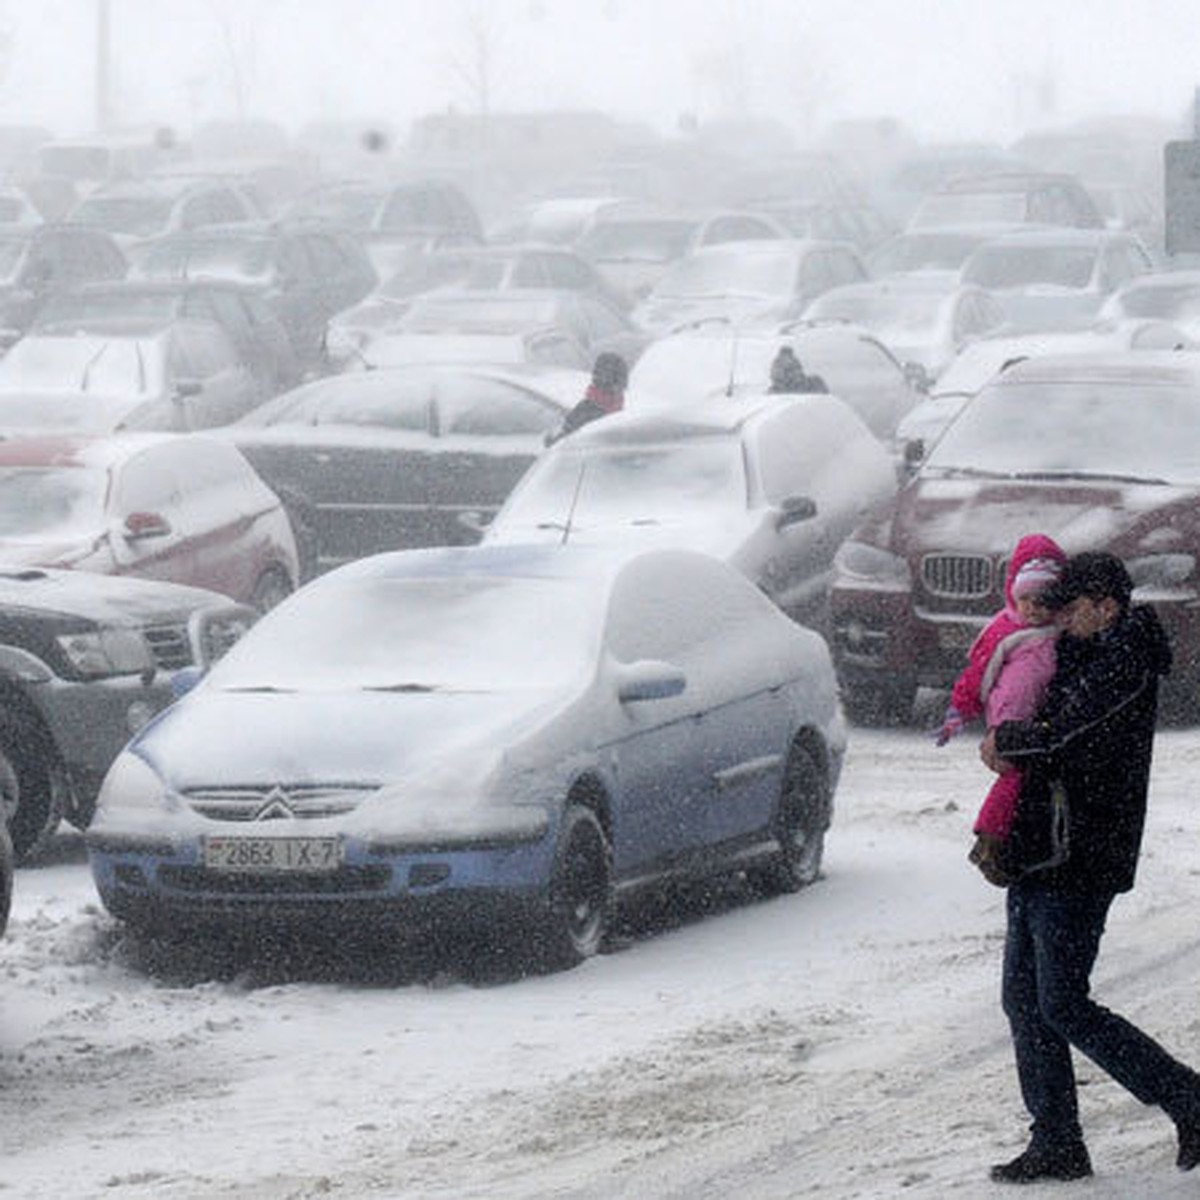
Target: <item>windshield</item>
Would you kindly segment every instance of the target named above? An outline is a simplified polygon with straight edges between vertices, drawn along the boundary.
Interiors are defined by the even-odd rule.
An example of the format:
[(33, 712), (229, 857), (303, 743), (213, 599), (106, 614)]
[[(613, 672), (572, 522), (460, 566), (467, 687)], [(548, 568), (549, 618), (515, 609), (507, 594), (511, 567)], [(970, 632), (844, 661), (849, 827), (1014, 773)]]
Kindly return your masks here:
[(448, 331), (511, 332), (555, 323), (555, 305), (553, 300), (527, 299), (499, 295), (494, 299), (473, 297), (464, 299), (431, 295), (416, 300), (401, 321), (401, 329), (413, 332), (444, 332)]
[(902, 294), (891, 294), (878, 292), (843, 293), (828, 293), (813, 303), (809, 315), (825, 319), (834, 318), (860, 324), (873, 331), (888, 330), (891, 334), (926, 332), (935, 325), (946, 295), (941, 293), (906, 292)]
[(260, 280), (269, 274), (272, 260), (271, 244), (265, 240), (222, 239), (208, 238), (197, 240), (184, 238), (149, 244), (131, 251), (131, 273), (144, 278), (189, 278), (210, 277), (240, 280)]
[(171, 200), (149, 197), (137, 197), (93, 196), (82, 201), (71, 214), (71, 221), (102, 229), (111, 233), (147, 237), (163, 232), (168, 223), (172, 207)]
[(66, 536), (94, 529), (102, 519), (107, 485), (107, 474), (103, 471), (79, 468), (22, 467), (0, 467), (0, 537), (22, 539), (37, 535), (58, 534)]
[(1200, 309), (1200, 285), (1192, 283), (1175, 286), (1160, 285), (1132, 288), (1122, 292), (1113, 306), (1119, 305), (1120, 311), (1129, 316), (1168, 319), (1179, 316), (1194, 316)]
[(294, 216), (326, 221), (359, 231), (368, 230), (382, 200), (382, 192), (346, 190), (319, 193), (298, 199), (292, 210)]
[(923, 234), (901, 235), (874, 251), (870, 258), (871, 272), (876, 275), (924, 270), (958, 270), (970, 254), (983, 239), (978, 236), (931, 233)]
[(1200, 485), (1200, 391), (1179, 385), (1121, 380), (1112, 382), (996, 383), (984, 388), (947, 431), (930, 454), (922, 473), (984, 472), (1004, 476), (1036, 475), (1040, 473), (1093, 475), (1153, 479), (1191, 486)]
[(210, 684), (220, 690), (345, 690), (372, 689), (511, 692), (547, 688), (583, 679), (594, 661), (601, 595), (578, 580), (476, 576), (393, 579), (355, 577), (328, 576), (267, 616), (211, 671)]
[(684, 259), (668, 269), (652, 292), (655, 297), (717, 296), (731, 294), (748, 294), (757, 296), (788, 297), (793, 293), (796, 268), (794, 258), (789, 254), (779, 255), (750, 254), (740, 251), (731, 253), (704, 254)]
[(640, 261), (658, 263), (671, 261), (686, 254), (694, 223), (664, 220), (624, 221), (601, 223), (593, 227), (579, 242), (578, 249), (585, 257), (610, 261)]
[(0, 391), (77, 391), (134, 397), (157, 393), (162, 390), (164, 370), (158, 343), (134, 338), (107, 338), (58, 336), (45, 335), (20, 339), (0, 362)]
[(717, 516), (746, 510), (747, 488), (740, 438), (715, 436), (671, 443), (630, 447), (589, 447), (577, 451), (566, 447), (541, 461), (530, 473), (505, 510), (503, 519), (506, 525), (563, 528), (568, 519), (576, 530), (603, 525), (650, 524), (681, 519), (692, 521), (710, 519), (702, 515), (706, 510)]
[(157, 321), (164, 321), (174, 316), (180, 305), (180, 297), (169, 292), (155, 293), (140, 293), (123, 289), (109, 293), (65, 292), (52, 296), (39, 312), (34, 325), (36, 330), (83, 328), (116, 319), (141, 318)]
[(239, 421), (238, 426), (270, 426), (280, 424), (327, 425), (331, 424), (379, 426), (428, 433), (433, 399), (439, 392), (438, 379), (417, 373), (398, 380), (381, 375), (354, 372), (343, 380), (336, 377), (308, 384), (266, 402)]
[(911, 223), (913, 227), (1000, 222), (1019, 223), (1025, 219), (1026, 199), (1023, 193), (1009, 192), (1005, 193), (983, 193), (941, 194), (927, 197), (920, 205)]
[(994, 244), (982, 247), (973, 254), (963, 271), (963, 280), (986, 288), (1001, 289), (1046, 284), (1075, 289), (1085, 288), (1091, 279), (1096, 258), (1096, 251), (1090, 247), (1063, 247), (1044, 245), (1023, 245), (1005, 246)]

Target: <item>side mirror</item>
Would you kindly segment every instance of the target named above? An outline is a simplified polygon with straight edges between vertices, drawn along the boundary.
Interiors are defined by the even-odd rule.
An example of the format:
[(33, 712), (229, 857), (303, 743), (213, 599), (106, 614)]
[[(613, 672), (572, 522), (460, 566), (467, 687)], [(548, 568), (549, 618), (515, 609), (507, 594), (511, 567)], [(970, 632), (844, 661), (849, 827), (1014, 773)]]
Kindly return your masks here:
[(782, 529), (815, 518), (818, 512), (816, 502), (808, 496), (791, 496), (783, 499), (776, 522), (776, 529)]
[(910, 476), (916, 473), (926, 454), (926, 448), (924, 439), (916, 438), (905, 442), (903, 446), (903, 466), (905, 474)]
[(686, 689), (686, 676), (680, 668), (660, 660), (640, 660), (633, 663), (619, 665), (617, 673), (617, 696), (621, 703), (669, 698), (680, 694)]
[(933, 384), (933, 379), (926, 367), (922, 364), (917, 362), (906, 362), (903, 367), (904, 377), (909, 386), (922, 394), (928, 394)]
[(127, 515), (123, 524), (123, 533), (128, 540), (135, 541), (165, 536), (170, 534), (172, 530), (170, 523), (162, 514), (142, 511), (136, 511)]

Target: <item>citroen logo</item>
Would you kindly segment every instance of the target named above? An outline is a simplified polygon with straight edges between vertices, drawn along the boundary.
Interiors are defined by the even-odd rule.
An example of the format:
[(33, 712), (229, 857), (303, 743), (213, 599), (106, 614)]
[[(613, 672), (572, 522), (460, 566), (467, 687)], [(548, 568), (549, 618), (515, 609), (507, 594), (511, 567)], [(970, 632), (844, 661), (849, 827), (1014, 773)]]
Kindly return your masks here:
[(262, 806), (254, 815), (253, 820), (258, 821), (289, 819), (294, 817), (295, 813), (290, 804), (288, 795), (281, 787), (275, 786), (267, 795)]

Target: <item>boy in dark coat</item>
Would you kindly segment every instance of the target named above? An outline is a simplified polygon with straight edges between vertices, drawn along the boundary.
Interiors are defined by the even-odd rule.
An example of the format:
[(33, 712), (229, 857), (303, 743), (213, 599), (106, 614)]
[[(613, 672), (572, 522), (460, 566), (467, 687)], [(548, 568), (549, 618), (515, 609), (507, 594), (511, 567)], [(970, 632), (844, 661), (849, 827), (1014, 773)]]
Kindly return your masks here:
[(1026, 774), (1004, 868), (1010, 876), (1002, 1000), (1011, 1028), (1022, 1095), (1033, 1120), (1030, 1145), (1017, 1159), (991, 1168), (994, 1181), (1019, 1183), (1086, 1177), (1092, 1170), (1078, 1118), (1071, 1048), (1076, 1047), (1144, 1103), (1160, 1106), (1175, 1123), (1178, 1135), (1177, 1166), (1188, 1171), (1200, 1163), (1200, 1077), (1133, 1025), (1090, 999), (1089, 980), (1113, 897), (1132, 888), (1144, 825), (1159, 681), (1170, 667), (1170, 649), (1153, 609), (1129, 604), (1133, 585), (1122, 562), (1108, 553), (1088, 552), (1070, 558), (1058, 583), (1043, 593), (1043, 602), (1059, 612), (1058, 666), (1041, 709), (1033, 720), (1003, 722), (985, 738), (980, 755), (995, 771), (1017, 766)]

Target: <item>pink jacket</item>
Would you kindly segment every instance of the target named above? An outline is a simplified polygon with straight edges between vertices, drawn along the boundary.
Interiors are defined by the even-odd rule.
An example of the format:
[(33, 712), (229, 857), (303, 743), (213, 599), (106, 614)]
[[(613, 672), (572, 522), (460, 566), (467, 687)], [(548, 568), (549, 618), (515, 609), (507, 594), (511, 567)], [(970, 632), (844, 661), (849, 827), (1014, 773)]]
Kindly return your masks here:
[(1063, 562), (1067, 556), (1054, 540), (1043, 534), (1032, 534), (1020, 539), (1010, 560), (1005, 583), (1006, 605), (987, 625), (970, 648), (967, 665), (951, 691), (951, 703), (967, 721), (983, 715), (989, 727), (1009, 719), (1026, 719), (1035, 714), (1056, 666), (1055, 645), (1057, 630), (1053, 625), (1030, 627), (1021, 622), (1011, 594), (1012, 582), (1023, 563), (1036, 558), (1051, 558)]

